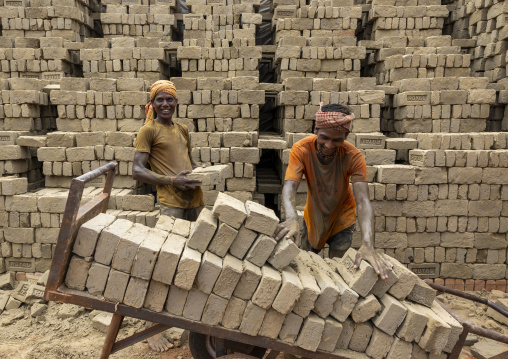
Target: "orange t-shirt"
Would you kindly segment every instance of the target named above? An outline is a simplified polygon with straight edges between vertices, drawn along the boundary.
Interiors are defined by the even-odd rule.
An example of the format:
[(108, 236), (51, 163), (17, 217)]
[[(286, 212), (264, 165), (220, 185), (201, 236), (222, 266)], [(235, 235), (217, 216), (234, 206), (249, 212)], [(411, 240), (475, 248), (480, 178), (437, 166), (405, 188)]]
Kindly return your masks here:
[(315, 147), (317, 136), (313, 135), (305, 138), (294, 144), (290, 152), (289, 163), (284, 180), (301, 181), (304, 174), (307, 182), (307, 201), (304, 211), (304, 217), (308, 230), (309, 242), (314, 249), (322, 249), (329, 237), (354, 224), (356, 220), (356, 205), (350, 183), (367, 181), (365, 160), (361, 152), (346, 140), (343, 146), (330, 164), (324, 165), (318, 160)]

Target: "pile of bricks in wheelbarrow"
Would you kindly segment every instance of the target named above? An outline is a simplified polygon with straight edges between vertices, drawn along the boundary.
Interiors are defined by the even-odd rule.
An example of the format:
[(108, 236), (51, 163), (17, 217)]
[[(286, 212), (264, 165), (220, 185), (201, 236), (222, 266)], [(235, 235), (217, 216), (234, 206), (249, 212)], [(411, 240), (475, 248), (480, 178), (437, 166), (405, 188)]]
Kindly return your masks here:
[(66, 278), (67, 287), (87, 292), (108, 301), (158, 312), (162, 315), (178, 316), (212, 326), (220, 326), (254, 336), (262, 336), (293, 344), (308, 350), (330, 352), (356, 358), (446, 358), (462, 331), (462, 326), (435, 301), (436, 292), (400, 263), (389, 256), (384, 256), (394, 267), (386, 280), (380, 279), (373, 268), (365, 260), (355, 269), (356, 249), (350, 249), (343, 258), (323, 259), (319, 255), (301, 250), (289, 239), (275, 240), (273, 236), (279, 220), (272, 210), (251, 201), (243, 202), (220, 192), (212, 210), (204, 209), (195, 223), (162, 215), (154, 229), (106, 214), (101, 214), (82, 225), (78, 232)]

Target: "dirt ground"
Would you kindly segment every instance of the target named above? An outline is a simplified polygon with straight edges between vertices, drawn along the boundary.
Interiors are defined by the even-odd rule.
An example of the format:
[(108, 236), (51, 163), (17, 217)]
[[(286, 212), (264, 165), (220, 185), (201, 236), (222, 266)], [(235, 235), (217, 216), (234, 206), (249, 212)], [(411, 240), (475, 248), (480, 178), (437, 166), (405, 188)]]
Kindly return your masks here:
[[(32, 359), (75, 358), (98, 358), (106, 333), (93, 327), (92, 320), (98, 313), (87, 310), (76, 311), (75, 317), (62, 318), (61, 311), (63, 305), (51, 302), (45, 312), (36, 318), (31, 316), (29, 306), (25, 305), (17, 309), (5, 311), (0, 315), (0, 358)], [(441, 295), (440, 298), (457, 313), (464, 318), (472, 321), (477, 325), (508, 335), (508, 327), (500, 324), (487, 316), (485, 310), (481, 304), (472, 303), (465, 300), (447, 295)], [(186, 359), (191, 357), (190, 351), (185, 343), (166, 353), (155, 353), (150, 351), (146, 343), (138, 343), (132, 347), (114, 354), (110, 358), (162, 358)], [(119, 339), (120, 339), (143, 329), (143, 323), (137, 319), (126, 318), (124, 327), (120, 330)], [(178, 333), (166, 332), (166, 336), (171, 340), (176, 340), (175, 344), (179, 344)], [(461, 359), (472, 359), (467, 349), (461, 354)], [(492, 294), (484, 291), (475, 293), (486, 298)]]

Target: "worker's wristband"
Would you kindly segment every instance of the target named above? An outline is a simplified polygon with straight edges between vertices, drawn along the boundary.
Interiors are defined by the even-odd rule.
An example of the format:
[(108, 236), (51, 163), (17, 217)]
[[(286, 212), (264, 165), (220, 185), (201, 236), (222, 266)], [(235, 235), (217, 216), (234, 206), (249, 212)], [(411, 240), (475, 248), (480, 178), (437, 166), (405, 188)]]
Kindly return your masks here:
[(170, 177), (171, 181), (171, 186), (173, 186), (173, 177)]

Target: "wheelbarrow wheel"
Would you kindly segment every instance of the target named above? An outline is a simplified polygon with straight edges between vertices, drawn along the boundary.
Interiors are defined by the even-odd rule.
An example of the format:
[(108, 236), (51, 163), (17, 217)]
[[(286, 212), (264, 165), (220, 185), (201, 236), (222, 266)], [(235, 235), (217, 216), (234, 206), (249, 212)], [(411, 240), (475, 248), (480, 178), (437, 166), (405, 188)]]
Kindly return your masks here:
[[(194, 359), (216, 359), (215, 342), (215, 337), (194, 332), (189, 332), (189, 348)], [(227, 349), (227, 355), (221, 358), (238, 359), (248, 359), (249, 357), (262, 358), (266, 352), (266, 348), (258, 347), (236, 342), (225, 340), (225, 346)], [(235, 355), (235, 357), (230, 357), (230, 355)], [(246, 356), (241, 356), (242, 353)]]

